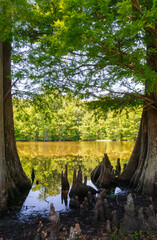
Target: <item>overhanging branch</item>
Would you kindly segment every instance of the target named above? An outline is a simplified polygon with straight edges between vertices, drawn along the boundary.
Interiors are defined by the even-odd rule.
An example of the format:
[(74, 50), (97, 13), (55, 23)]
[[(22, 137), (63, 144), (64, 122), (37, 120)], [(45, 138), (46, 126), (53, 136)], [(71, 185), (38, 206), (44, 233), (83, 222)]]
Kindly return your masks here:
[(6, 93), (4, 95), (3, 100), (4, 102), (11, 91), (12, 87), (15, 86), (16, 82), (20, 79), (18, 77), (12, 84)]

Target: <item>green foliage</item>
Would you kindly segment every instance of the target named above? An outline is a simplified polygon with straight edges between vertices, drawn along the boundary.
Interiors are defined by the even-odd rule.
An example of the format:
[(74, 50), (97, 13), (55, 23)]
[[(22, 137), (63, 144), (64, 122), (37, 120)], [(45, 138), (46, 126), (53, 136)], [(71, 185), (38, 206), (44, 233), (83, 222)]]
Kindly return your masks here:
[(132, 234), (124, 234), (122, 230), (117, 230), (119, 229), (115, 230), (114, 232), (111, 232), (109, 239), (110, 240), (141, 240), (156, 239), (156, 236), (152, 234), (147, 233), (149, 232), (145, 233), (144, 232), (140, 230), (141, 231), (136, 231)]
[(156, 44), (156, 38), (157, 34), (156, 27), (157, 16), (156, 12), (156, 0), (148, 1), (134, 1), (126, 0), (122, 1), (106, 0), (72, 0), (58, 0), (52, 1), (38, 0), (32, 1), (20, 0), (0, 0), (1, 11), (0, 20), (0, 36), (3, 41), (13, 41), (12, 57), (14, 66), (12, 72), (14, 78), (23, 79), (27, 80), (22, 82), (29, 95), (32, 90), (30, 86), (36, 85), (38, 90), (33, 90), (39, 92), (41, 86), (47, 91), (57, 89), (63, 92), (71, 92), (84, 98), (92, 97), (100, 99), (102, 98), (104, 103), (104, 107), (117, 108), (127, 106), (135, 106), (143, 104), (154, 104), (153, 94), (157, 77), (156, 65), (155, 61), (157, 53)]
[[(90, 96), (101, 98), (108, 96), (105, 100), (106, 106), (112, 108), (113, 105), (117, 108), (128, 105), (137, 106), (145, 101), (149, 103), (148, 94), (153, 92), (157, 77), (157, 73), (153, 66), (154, 63), (149, 63), (149, 60), (155, 59), (157, 52), (155, 43), (156, 39), (156, 23), (157, 19), (156, 8), (156, 1), (154, 0), (148, 3), (144, 1), (139, 2), (127, 0), (123, 1), (99, 0), (91, 0), (69, 1), (65, 0), (47, 1), (39, 0), (33, 2), (31, 12), (31, 17), (26, 13), (28, 24), (23, 26), (23, 33), (24, 29), (28, 36), (27, 42), (31, 40), (31, 45), (28, 50), (26, 60), (28, 69), (27, 76), (32, 79), (41, 84), (46, 90), (59, 89), (65, 92), (70, 91), (77, 95), (88, 98)], [(117, 101), (121, 104), (116, 105)], [(147, 95), (146, 99), (145, 90)]]
[(33, 141), (42, 141), (46, 140), (53, 141), (73, 141), (80, 140), (87, 141), (103, 139), (108, 140), (132, 140), (136, 139), (139, 127), (141, 110), (138, 112), (132, 111), (128, 108), (117, 115), (115, 115), (114, 111), (110, 111), (105, 113), (103, 109), (99, 109), (99, 111), (90, 110), (87, 106), (85, 102), (75, 98), (73, 98), (68, 95), (63, 96), (49, 95), (46, 96), (41, 94), (35, 96), (31, 99), (25, 100), (14, 98), (14, 114), (15, 132), (16, 140)]
[[(57, 0), (52, 1), (38, 0), (33, 1), (21, 0), (0, 0), (1, 13), (0, 18), (0, 36), (3, 41), (13, 41), (12, 58), (14, 66), (12, 69), (12, 75), (20, 80), (26, 79), (21, 83), (24, 85), (25, 93), (30, 94), (30, 91), (39, 92), (41, 86), (47, 91), (57, 89), (63, 92), (71, 92), (84, 98), (94, 97), (103, 100), (104, 108), (121, 108), (128, 106), (137, 106), (143, 104), (154, 104), (153, 94), (157, 77), (156, 64), (152, 59), (156, 59), (157, 51), (155, 42), (157, 34), (156, 29), (157, 14), (156, 13), (156, 0), (153, 0), (148, 3), (144, 0), (140, 1), (134, 1), (126, 0), (122, 1), (106, 0), (81, 0), (77, 1)], [(37, 88), (29, 88), (34, 84)]]
[[(17, 42), (15, 41), (26, 40), (27, 37), (28, 39), (27, 33), (21, 30), (25, 25), (25, 29), (26, 27), (28, 19), (31, 15), (30, 13), (32, 6), (33, 5), (26, 0), (0, 0), (0, 39), (3, 41), (7, 41), (12, 42), (13, 40), (16, 46)], [(27, 17), (27, 21), (26, 19)]]

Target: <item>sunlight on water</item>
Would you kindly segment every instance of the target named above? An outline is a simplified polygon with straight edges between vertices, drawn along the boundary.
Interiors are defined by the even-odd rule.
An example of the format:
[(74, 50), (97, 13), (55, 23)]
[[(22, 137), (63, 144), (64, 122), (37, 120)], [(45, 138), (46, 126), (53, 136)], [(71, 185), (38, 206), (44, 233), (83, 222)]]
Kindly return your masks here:
[(81, 142), (78, 141), (74, 142), (17, 142), (18, 151), (20, 156), (28, 155), (32, 157), (44, 156), (51, 157), (61, 157), (71, 155), (99, 157), (101, 160), (103, 156), (103, 153), (107, 153), (111, 158), (127, 158), (129, 157), (134, 145), (134, 141), (122, 141), (124, 142), (118, 141), (91, 141)]
[(22, 219), (30, 215), (36, 215), (39, 213), (44, 216), (48, 216), (48, 212), (50, 207), (50, 203), (53, 202), (56, 210), (59, 211), (67, 211), (70, 209), (68, 207), (69, 197), (62, 199), (61, 194), (61, 173), (65, 168), (65, 164), (69, 165), (68, 166), (68, 178), (70, 185), (72, 182), (74, 168), (78, 169), (79, 165), (81, 165), (83, 175), (87, 175), (88, 179), (88, 185), (91, 185), (90, 178), (91, 171), (97, 166), (102, 159), (104, 153), (107, 153), (112, 164), (115, 167), (118, 156), (121, 160), (121, 164), (127, 163), (134, 145), (134, 142), (129, 141), (125, 142), (97, 141), (93, 142), (17, 142), (17, 146), (22, 165), (28, 177), (31, 178), (32, 168), (35, 172), (35, 178), (34, 183), (27, 197), (22, 206), (19, 217)]

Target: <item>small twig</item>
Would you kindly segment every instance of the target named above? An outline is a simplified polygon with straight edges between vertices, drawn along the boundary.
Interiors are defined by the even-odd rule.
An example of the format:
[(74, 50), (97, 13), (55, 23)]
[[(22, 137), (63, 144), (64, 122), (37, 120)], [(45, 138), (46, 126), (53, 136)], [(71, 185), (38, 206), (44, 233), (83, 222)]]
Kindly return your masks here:
[(97, 11), (96, 9), (95, 12), (96, 14), (102, 22), (105, 23), (103, 19)]
[(140, 10), (141, 13), (144, 13), (142, 11), (138, 0), (136, 0), (137, 5), (139, 10)]
[(131, 3), (134, 8), (139, 12), (142, 14), (143, 14), (143, 13), (140, 7), (138, 0), (136, 0), (137, 6), (132, 2)]

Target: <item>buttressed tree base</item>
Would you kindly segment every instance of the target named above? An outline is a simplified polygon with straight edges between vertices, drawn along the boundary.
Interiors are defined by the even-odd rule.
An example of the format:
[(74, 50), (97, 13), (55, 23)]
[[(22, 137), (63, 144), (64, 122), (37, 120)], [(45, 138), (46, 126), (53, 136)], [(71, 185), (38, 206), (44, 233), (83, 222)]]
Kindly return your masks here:
[[(0, 191), (0, 210), (5, 210), (7, 206), (7, 202), (9, 198), (13, 198), (16, 194), (25, 190), (31, 187), (31, 183), (25, 174), (22, 168), (17, 152), (15, 139), (14, 135), (13, 114), (12, 104), (11, 91), (10, 92), (11, 86), (11, 81), (10, 77), (11, 69), (11, 47), (10, 43), (2, 43), (0, 40), (0, 99), (0, 145)], [(6, 98), (4, 99), (6, 93), (8, 93)]]

